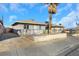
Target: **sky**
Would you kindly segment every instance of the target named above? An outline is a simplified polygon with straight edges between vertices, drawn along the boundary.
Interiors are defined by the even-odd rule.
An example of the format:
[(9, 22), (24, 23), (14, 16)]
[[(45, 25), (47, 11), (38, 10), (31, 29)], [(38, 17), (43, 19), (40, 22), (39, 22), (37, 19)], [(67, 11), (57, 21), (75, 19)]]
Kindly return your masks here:
[[(0, 3), (0, 18), (1, 20), (3, 15), (3, 20), (5, 28), (6, 27), (12, 26), (11, 25), (18, 20), (28, 20), (32, 19), (38, 22), (44, 22), (49, 20), (49, 16), (48, 9), (49, 4), (37, 3)], [(60, 23), (66, 28), (73, 28), (77, 26), (76, 23), (79, 23), (79, 4), (75, 3), (59, 3), (57, 7), (57, 10), (56, 14), (52, 14), (52, 23), (55, 24), (60, 24)]]

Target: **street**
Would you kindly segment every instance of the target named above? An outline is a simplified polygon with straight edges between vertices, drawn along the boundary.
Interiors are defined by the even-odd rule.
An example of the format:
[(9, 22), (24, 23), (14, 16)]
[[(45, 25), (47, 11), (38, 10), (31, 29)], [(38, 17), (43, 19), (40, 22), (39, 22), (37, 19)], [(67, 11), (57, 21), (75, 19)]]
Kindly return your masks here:
[(57, 55), (60, 56), (79, 56), (79, 43), (76, 47), (76, 45), (69, 49)]
[(68, 54), (67, 56), (79, 56), (79, 48), (77, 48), (77, 49)]
[[(22, 38), (21, 41), (16, 42), (17, 41), (17, 39), (13, 39), (16, 40), (16, 41), (14, 41), (15, 43), (14, 43), (15, 45), (12, 45), (12, 43), (9, 43), (9, 46), (7, 46), (9, 49), (5, 51), (3, 51), (2, 52), (0, 51), (0, 56), (55, 56), (64, 51), (64, 50), (67, 50), (69, 47), (74, 46), (75, 44), (79, 43), (79, 41), (78, 38), (75, 37), (68, 37), (68, 38), (65, 38), (61, 40), (58, 40), (56, 39), (54, 41), (47, 41), (47, 42), (37, 42), (37, 43), (32, 43), (32, 44), (28, 45), (30, 41), (29, 42), (27, 42), (28, 40), (25, 40), (23, 39), (24, 41), (22, 41)], [(71, 53), (69, 55), (74, 55), (74, 53), (76, 53), (77, 55), (79, 55), (78, 53), (76, 53), (76, 52), (79, 52), (77, 49), (75, 52)], [(18, 48), (18, 43), (20, 44)], [(3, 48), (6, 49), (6, 47)], [(19, 39), (18, 40), (19, 40)], [(17, 43), (17, 44), (16, 43)], [(11, 44), (11, 45), (10, 45)], [(11, 45), (12, 45), (12, 46)], [(28, 45), (28, 46), (27, 45)], [(0, 47), (1, 48), (1, 47)]]

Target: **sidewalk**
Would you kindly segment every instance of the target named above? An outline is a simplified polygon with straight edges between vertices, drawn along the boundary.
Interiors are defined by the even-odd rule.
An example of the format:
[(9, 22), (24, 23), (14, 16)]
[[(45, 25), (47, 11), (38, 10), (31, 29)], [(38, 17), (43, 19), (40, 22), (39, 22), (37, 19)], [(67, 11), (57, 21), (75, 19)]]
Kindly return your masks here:
[[(4, 55), (8, 56), (6, 55), (11, 56), (54, 56), (59, 54), (60, 53), (61, 53), (71, 47), (79, 43), (79, 39), (74, 37), (69, 37), (61, 40), (57, 40), (57, 39), (53, 41), (49, 41), (43, 42), (33, 43), (27, 47), (28, 46), (25, 46), (27, 43), (25, 41), (24, 45), (25, 47), (21, 47), (17, 48), (17, 46), (10, 47), (11, 49), (7, 51), (1, 52), (0, 51), (0, 55)], [(20, 41), (20, 43), (21, 43), (21, 42)], [(22, 46), (23, 46), (23, 45), (22, 44)]]

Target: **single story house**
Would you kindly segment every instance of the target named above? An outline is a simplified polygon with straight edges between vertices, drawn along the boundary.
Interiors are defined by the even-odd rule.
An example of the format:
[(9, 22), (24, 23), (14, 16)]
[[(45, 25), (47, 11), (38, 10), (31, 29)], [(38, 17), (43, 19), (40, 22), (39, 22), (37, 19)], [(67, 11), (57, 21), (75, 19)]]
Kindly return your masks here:
[[(16, 30), (16, 32), (17, 30), (19, 34), (40, 34), (45, 33), (48, 29), (48, 24), (47, 23), (43, 23), (37, 22), (33, 20), (18, 20), (20, 21), (16, 21), (13, 25), (12, 23), (12, 28)], [(61, 24), (61, 26), (55, 25), (56, 26), (52, 26), (52, 30), (54, 31), (51, 31), (55, 33), (56, 32), (62, 32), (64, 28)]]
[(64, 30), (64, 26), (62, 25), (53, 25), (52, 28), (52, 32), (55, 33), (60, 33)]

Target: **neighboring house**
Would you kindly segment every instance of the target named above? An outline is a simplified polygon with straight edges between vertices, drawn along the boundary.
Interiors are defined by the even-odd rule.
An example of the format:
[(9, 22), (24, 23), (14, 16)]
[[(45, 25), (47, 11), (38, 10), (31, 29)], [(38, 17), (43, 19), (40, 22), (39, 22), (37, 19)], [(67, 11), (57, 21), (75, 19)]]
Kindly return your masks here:
[(3, 23), (0, 19), (0, 33), (1, 35), (4, 31), (4, 28)]
[(63, 32), (65, 33), (69, 33), (71, 32), (67, 29), (64, 29)]
[(79, 25), (78, 23), (76, 29), (75, 27), (76, 33), (79, 33)]
[[(13, 25), (12, 23), (12, 28), (16, 30), (13, 32), (17, 32), (17, 30), (19, 34), (41, 34), (45, 32), (47, 29), (48, 31), (48, 27), (46, 26), (49, 26), (45, 23), (40, 23), (33, 20), (23, 20), (19, 21), (16, 21)], [(63, 32), (61, 31), (65, 28), (62, 26), (52, 26), (52, 30), (54, 30), (56, 32)]]
[(65, 28), (61, 25), (53, 25), (52, 28), (53, 31), (51, 32), (56, 33), (61, 33), (64, 29)]

